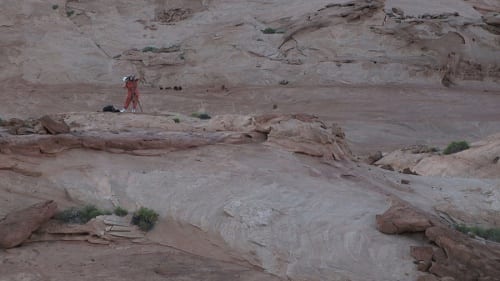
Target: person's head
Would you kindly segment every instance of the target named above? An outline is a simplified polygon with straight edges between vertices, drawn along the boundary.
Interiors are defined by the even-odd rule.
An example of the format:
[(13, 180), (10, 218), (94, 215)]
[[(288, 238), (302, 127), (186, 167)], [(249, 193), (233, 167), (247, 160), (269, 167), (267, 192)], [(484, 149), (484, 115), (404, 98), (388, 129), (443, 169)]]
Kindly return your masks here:
[(131, 75), (123, 77), (123, 82), (131, 81), (135, 81), (139, 79), (136, 79), (135, 75)]

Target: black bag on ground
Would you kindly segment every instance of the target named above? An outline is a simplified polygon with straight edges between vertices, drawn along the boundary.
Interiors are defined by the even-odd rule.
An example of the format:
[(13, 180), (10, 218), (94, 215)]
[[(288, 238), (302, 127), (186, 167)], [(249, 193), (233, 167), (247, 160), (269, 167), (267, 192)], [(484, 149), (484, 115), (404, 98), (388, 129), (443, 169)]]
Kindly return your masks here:
[(108, 105), (102, 108), (104, 109), (101, 111), (106, 112), (120, 112), (120, 110), (116, 108), (112, 105)]

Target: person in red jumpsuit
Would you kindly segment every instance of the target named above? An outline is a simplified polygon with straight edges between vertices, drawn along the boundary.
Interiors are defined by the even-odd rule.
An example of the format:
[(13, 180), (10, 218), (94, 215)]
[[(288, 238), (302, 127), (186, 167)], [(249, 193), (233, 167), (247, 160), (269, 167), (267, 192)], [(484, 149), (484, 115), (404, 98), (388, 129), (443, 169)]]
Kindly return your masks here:
[(127, 90), (127, 95), (124, 107), (121, 111), (121, 112), (125, 112), (127, 111), (131, 101), (132, 103), (132, 112), (136, 112), (137, 105), (139, 101), (139, 97), (138, 84), (139, 79), (137, 79), (132, 75), (133, 76), (129, 76), (122, 78), (125, 83), (124, 88), (128, 89)]

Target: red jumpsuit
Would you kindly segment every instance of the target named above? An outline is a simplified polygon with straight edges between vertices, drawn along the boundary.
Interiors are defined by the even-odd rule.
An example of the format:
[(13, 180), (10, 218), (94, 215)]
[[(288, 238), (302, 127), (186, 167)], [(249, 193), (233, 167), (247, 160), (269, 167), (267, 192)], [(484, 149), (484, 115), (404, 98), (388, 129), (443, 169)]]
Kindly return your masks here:
[(137, 90), (138, 84), (138, 80), (133, 81), (129, 81), (127, 80), (125, 84), (124, 88), (127, 88), (128, 94), (123, 108), (127, 110), (129, 106), (131, 101), (132, 101), (133, 105), (132, 107), (135, 111), (137, 104), (139, 100), (139, 91)]

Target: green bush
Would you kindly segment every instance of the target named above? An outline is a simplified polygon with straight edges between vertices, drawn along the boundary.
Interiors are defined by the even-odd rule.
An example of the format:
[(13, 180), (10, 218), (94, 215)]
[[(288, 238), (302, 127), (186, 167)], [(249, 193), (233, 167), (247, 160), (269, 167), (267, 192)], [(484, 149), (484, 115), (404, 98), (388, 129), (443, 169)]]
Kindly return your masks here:
[(98, 216), (108, 214), (112, 214), (108, 211), (104, 211), (99, 209), (93, 205), (87, 205), (80, 208), (73, 207), (60, 212), (56, 214), (55, 218), (62, 221), (66, 223), (72, 223), (83, 224)]
[(266, 34), (281, 34), (285, 32), (284, 30), (280, 29), (276, 29), (268, 27), (260, 31), (263, 33)]
[(128, 213), (129, 212), (125, 209), (119, 206), (114, 209), (114, 214), (121, 217), (126, 216)]
[(59, 5), (55, 4), (53, 6), (52, 4), (52, 9), (55, 10), (59, 8)]
[(277, 33), (275, 29), (269, 27), (267, 28), (266, 28), (260, 31), (263, 33), (266, 34), (273, 34)]
[(457, 142), (453, 142), (449, 144), (443, 152), (446, 155), (453, 154), (467, 149), (470, 147), (468, 143), (465, 141), (459, 141)]
[(196, 112), (191, 114), (192, 117), (198, 118), (202, 120), (206, 120), (211, 119), (211, 116), (209, 114), (205, 113), (200, 113)]
[(176, 123), (180, 123), (180, 119), (179, 118), (175, 118), (172, 120)]
[(500, 242), (500, 228), (492, 228), (488, 229), (474, 226), (475, 227), (470, 227), (463, 225), (459, 225), (454, 228), (463, 233), (467, 234), (471, 233), (475, 235), (491, 241)]
[(142, 52), (157, 52), (160, 50), (157, 48), (152, 46), (148, 46), (144, 48), (143, 47)]
[(142, 207), (139, 210), (134, 213), (132, 220), (132, 224), (137, 225), (140, 229), (144, 231), (148, 231), (152, 229), (157, 221), (159, 215), (153, 210), (148, 208)]
[(74, 13), (74, 11), (72, 10), (70, 10), (66, 12), (67, 16), (67, 17), (71, 17)]

